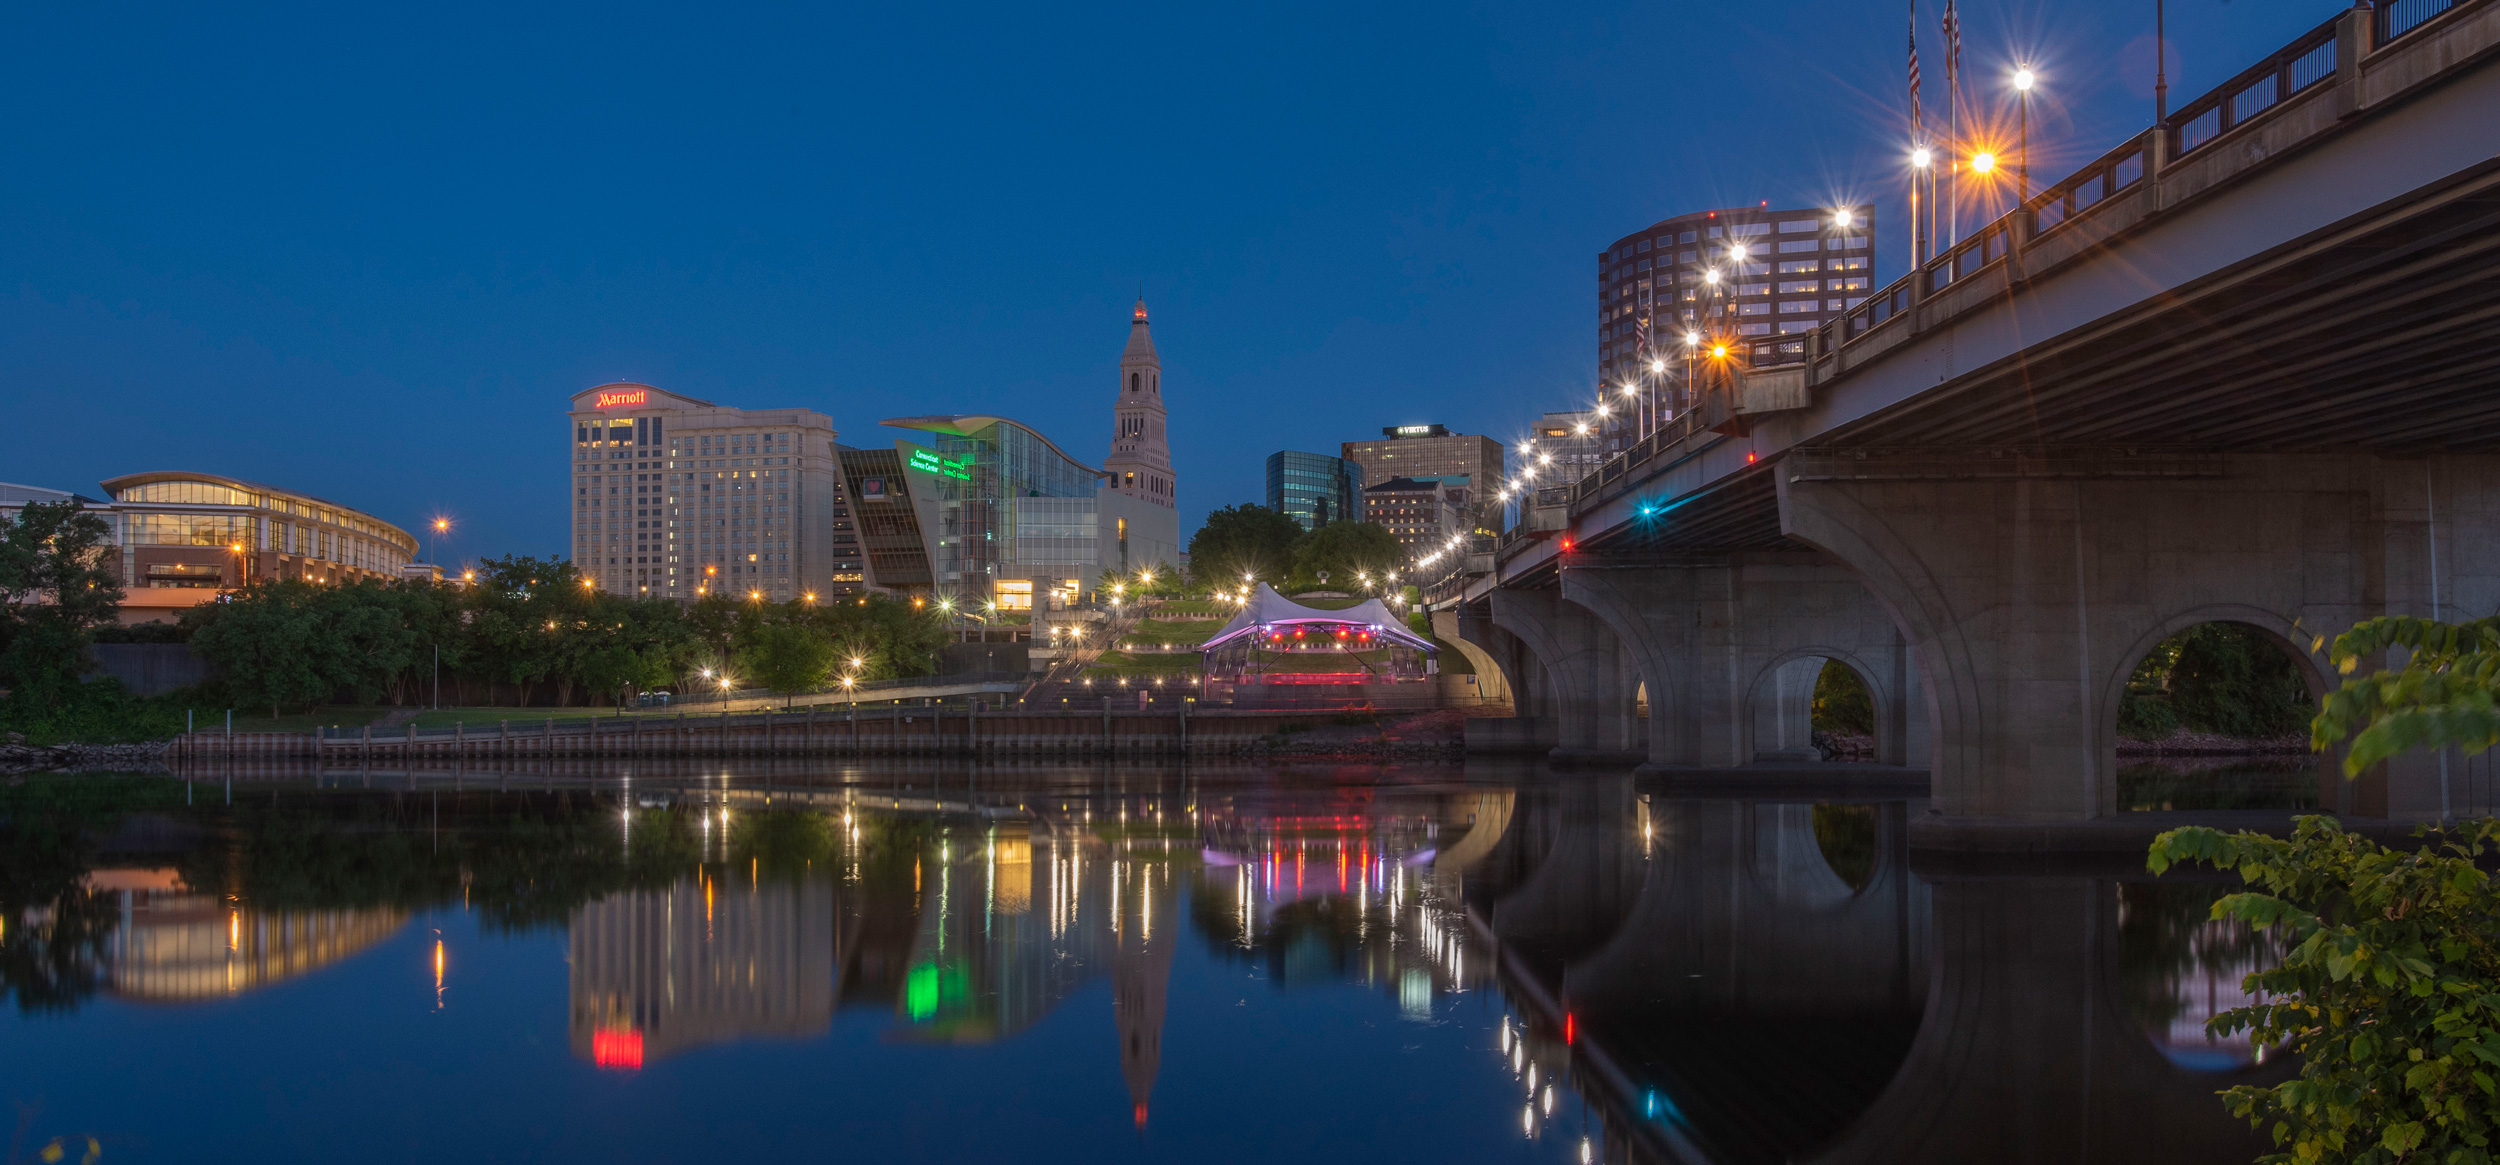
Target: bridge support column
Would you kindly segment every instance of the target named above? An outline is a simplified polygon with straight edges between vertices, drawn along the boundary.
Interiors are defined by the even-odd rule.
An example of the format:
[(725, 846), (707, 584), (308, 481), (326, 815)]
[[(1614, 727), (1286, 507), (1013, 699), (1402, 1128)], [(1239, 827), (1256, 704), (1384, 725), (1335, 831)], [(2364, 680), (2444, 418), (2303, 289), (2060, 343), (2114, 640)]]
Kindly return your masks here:
[[(2376, 614), (2441, 614), (2450, 619), (2494, 610), (2500, 589), (2500, 457), (2444, 455), (2404, 460), (2354, 453), (1988, 459), (1938, 449), (1917, 455), (1794, 453), (1777, 470), (1783, 532), (1848, 564), (1898, 620), (1926, 673), (1936, 717), (1934, 807), (1949, 818), (2043, 823), (2116, 813), (2116, 706), (2135, 666), (2163, 638), (2205, 621), (2254, 625), (2292, 649), (2316, 693), (2327, 686), (2310, 644)], [(2438, 811), (2436, 757), (2394, 765), (2391, 782), (2327, 783), (2327, 806), (2345, 814), (2422, 816)]]
[(1822, 660), (1848, 665), (1865, 682), (1876, 705), (1877, 760), (1916, 767), (1928, 761), (1927, 709), (1917, 669), (1891, 616), (1847, 567), (1813, 552), (1736, 552), (1667, 565), (1567, 565), (1562, 572), (1562, 596), (1600, 618), (1626, 645), (1649, 690), (1649, 762), (1664, 767), (1731, 767), (1765, 759), (1808, 759), (1808, 707)]
[(1497, 590), (1491, 596), (1494, 626), (1515, 636), (1537, 658), (1545, 687), (1538, 712), (1551, 727), (1557, 745), (1552, 754), (1556, 760), (1639, 762), (1641, 732), (1633, 713), (1637, 674), (1614, 633), (1593, 614), (1566, 601), (1555, 591)]

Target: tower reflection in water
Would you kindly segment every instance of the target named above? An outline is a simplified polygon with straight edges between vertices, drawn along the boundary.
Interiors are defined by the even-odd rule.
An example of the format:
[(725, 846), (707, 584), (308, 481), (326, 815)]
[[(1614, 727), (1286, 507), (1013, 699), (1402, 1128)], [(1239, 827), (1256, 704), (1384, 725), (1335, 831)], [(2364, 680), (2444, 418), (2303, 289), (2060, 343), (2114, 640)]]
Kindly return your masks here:
[(785, 792), (768, 806), (706, 788), (684, 804), (629, 809), (620, 824), (630, 847), (692, 837), (702, 856), (696, 871), (663, 888), (619, 891), (577, 908), (570, 917), (571, 1043), (576, 1055), (606, 1068), (635, 1069), (700, 1044), (747, 1038), (802, 1038), (827, 1031), (838, 1009), (873, 1008), (893, 1015), (892, 1039), (977, 1044), (1014, 1036), (1096, 982), (1108, 981), (1120, 1065), (1139, 1124), (1150, 1112), (1175, 949), (1189, 928), (1223, 952), (1269, 957), (1281, 981), (1363, 979), (1395, 992), (1407, 1014), (1428, 1016), (1436, 993), (1465, 988), (1465, 953), (1456, 910), (1459, 871), (1488, 852), (1506, 827), (1512, 794), (1326, 786), (1306, 793), (1220, 793), (1207, 798), (1174, 786), (1172, 791), (1055, 797), (1039, 790), (980, 804)]

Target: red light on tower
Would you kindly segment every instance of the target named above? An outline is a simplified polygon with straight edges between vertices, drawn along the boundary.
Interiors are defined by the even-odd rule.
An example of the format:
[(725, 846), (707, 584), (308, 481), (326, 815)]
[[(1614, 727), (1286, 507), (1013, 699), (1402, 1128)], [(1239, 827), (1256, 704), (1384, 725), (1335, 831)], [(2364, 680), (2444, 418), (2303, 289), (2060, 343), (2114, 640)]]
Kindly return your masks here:
[(1573, 550), (1576, 544), (1572, 538), (1566, 537), (1560, 540), (1559, 544), (1561, 551), (1568, 552)]
[(1569, 1045), (1574, 1042), (1576, 1034), (1576, 1019), (1574, 1015), (1566, 1012), (1564, 1030), (1565, 1043)]

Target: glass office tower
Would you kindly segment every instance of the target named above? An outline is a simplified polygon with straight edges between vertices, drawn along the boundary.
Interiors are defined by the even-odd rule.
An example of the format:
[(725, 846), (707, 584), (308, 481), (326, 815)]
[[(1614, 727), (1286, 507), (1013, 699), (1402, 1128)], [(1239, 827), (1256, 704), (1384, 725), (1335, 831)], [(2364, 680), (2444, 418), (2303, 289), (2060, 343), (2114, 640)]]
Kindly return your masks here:
[(1363, 469), (1352, 461), (1339, 457), (1296, 451), (1281, 451), (1271, 454), (1266, 463), (1266, 506), (1292, 517), (1306, 529), (1316, 529), (1333, 521), (1361, 520), (1357, 505), (1363, 483)]

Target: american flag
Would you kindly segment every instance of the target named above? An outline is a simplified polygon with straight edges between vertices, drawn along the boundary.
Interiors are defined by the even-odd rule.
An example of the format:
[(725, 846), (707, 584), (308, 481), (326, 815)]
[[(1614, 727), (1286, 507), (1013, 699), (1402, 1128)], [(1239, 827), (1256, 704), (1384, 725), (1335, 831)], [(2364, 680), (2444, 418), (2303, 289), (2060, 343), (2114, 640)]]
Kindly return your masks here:
[(1942, 19), (1942, 32), (1946, 41), (1948, 90), (1955, 86), (1958, 76), (1959, 40), (1959, 29), (1954, 0), (1948, 0)]
[(1921, 77), (1915, 33), (1916, 21), (1915, 0), (1912, 0), (1910, 7), (1910, 26), (1908, 46), (1908, 87), (1914, 140), (1922, 123), (1921, 116), (1920, 95)]

